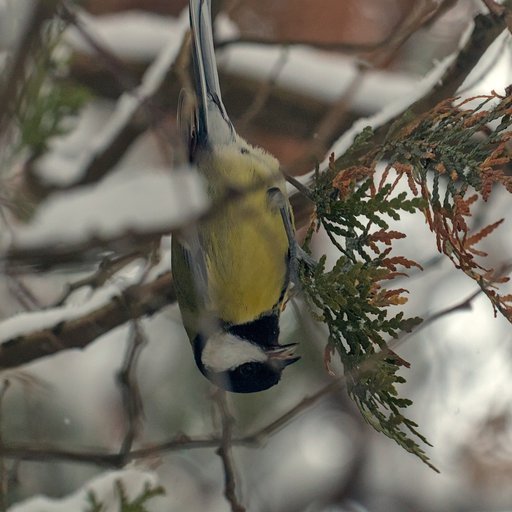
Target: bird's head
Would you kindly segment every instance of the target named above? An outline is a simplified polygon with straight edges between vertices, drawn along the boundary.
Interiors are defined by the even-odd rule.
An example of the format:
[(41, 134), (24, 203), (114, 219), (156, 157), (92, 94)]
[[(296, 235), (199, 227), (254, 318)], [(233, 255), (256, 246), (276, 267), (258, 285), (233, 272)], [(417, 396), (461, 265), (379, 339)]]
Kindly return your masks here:
[(262, 345), (223, 330), (205, 339), (201, 336), (197, 336), (194, 342), (194, 352), (196, 363), (201, 372), (213, 383), (217, 386), (228, 391), (239, 393), (250, 393), (266, 390), (279, 382), (283, 369), (300, 359), (295, 353), (296, 344), (278, 345)]

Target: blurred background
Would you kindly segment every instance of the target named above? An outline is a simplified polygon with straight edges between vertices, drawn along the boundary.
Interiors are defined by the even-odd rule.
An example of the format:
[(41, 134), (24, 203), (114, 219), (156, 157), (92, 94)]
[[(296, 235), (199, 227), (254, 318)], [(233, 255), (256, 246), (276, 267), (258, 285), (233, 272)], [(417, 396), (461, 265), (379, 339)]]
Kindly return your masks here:
[[(406, 341), (398, 353), (411, 364), (400, 392), (414, 402), (409, 412), (433, 447), (427, 449), (438, 474), (366, 424), (343, 390), (328, 394), (304, 410), (258, 447), (235, 446), (233, 452), (240, 501), (251, 511), (363, 512), (512, 511), (512, 334), (507, 320), (495, 317), (486, 297), (478, 297), (469, 309), (445, 316)], [(387, 0), (227, 0), (214, 3), (221, 83), (228, 111), (241, 136), (273, 153), (292, 174), (302, 175), (324, 160), (331, 146), (358, 118), (371, 116), (414, 92), (420, 81), (437, 63), (456, 51), (475, 14), (483, 10), (481, 1)], [(80, 3), (81, 31), (73, 24), (65, 28), (56, 48), (59, 66), (51, 72), (83, 89), (86, 99), (78, 114), (67, 120), (65, 135), (52, 138), (37, 171), (55, 184), (69, 178), (70, 169), (94, 143), (114, 114), (119, 97), (139, 83), (145, 71), (165, 47), (181, 45), (188, 22), (185, 0), (91, 0)], [(11, 384), (2, 394), (0, 422), (1, 444), (20, 443), (72, 451), (117, 451), (125, 438), (127, 421), (117, 377), (133, 334), (133, 325), (124, 325), (102, 336), (82, 351), (66, 351), (4, 374)], [(159, 443), (181, 436), (203, 436), (219, 430), (219, 419), (212, 402), (212, 389), (196, 369), (176, 304), (138, 323), (146, 341), (135, 369), (144, 414), (138, 420), (135, 447)], [(331, 381), (322, 363), (326, 332), (312, 321), (300, 299), (288, 306), (282, 319), (283, 341), (300, 341), (301, 362), (288, 369), (280, 385), (256, 396), (231, 396), (236, 435), (258, 431)], [(155, 470), (167, 494), (148, 503), (149, 511), (229, 511), (223, 494), (224, 474), (214, 447), (159, 452), (131, 463), (134, 467)], [(411, 291), (405, 314), (425, 317), (459, 303), (473, 292), (476, 285), (437, 255), (434, 239), (421, 218), (405, 217), (399, 226), (409, 237), (400, 242), (400, 253), (424, 264), (426, 271), (412, 275), (404, 285)], [(175, 122), (178, 96), (184, 80), (177, 64), (159, 103), (157, 121), (135, 134), (104, 181), (114, 183), (181, 166), (185, 160)], [(27, 268), (13, 272), (6, 264), (0, 276), (0, 317), (5, 320), (23, 312), (43, 310), (57, 304), (68, 286), (93, 273), (98, 264), (82, 262), (41, 271)], [(61, 498), (106, 469), (91, 463), (63, 462), (49, 456), (44, 460), (1, 459), (1, 472), (7, 505), (39, 494)], [(502, 35), (489, 50), (484, 61), (461, 88), (465, 96), (502, 90), (512, 81), (510, 35)], [(33, 4), (27, 0), (0, 0), (0, 62), (8, 62), (23, 34)], [(2, 196), (19, 188), (27, 154), (3, 147), (0, 174)], [(510, 219), (484, 246), (495, 268), (511, 259)], [(480, 213), (482, 225), (507, 216), (510, 198), (499, 190)], [(148, 263), (135, 258), (107, 281), (114, 286), (130, 281)], [(3, 203), (3, 243), (10, 241), (21, 221), (11, 217)], [(71, 293), (65, 302), (80, 306), (98, 291), (85, 285)], [(333, 251), (320, 234), (313, 243), (317, 256)], [(168, 266), (170, 238), (161, 241), (162, 267)], [(90, 34), (107, 54), (93, 47), (83, 34)], [(60, 219), (61, 225), (73, 223), (73, 217)]]

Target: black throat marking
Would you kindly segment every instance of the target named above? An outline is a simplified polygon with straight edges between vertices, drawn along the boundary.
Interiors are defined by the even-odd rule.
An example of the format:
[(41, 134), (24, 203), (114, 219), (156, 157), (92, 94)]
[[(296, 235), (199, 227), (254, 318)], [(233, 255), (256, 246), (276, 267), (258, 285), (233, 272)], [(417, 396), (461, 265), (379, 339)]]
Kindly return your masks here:
[(268, 347), (278, 345), (279, 329), (279, 315), (276, 313), (271, 313), (263, 316), (253, 321), (244, 324), (232, 325), (228, 325), (225, 327), (226, 331), (241, 338), (261, 346)]

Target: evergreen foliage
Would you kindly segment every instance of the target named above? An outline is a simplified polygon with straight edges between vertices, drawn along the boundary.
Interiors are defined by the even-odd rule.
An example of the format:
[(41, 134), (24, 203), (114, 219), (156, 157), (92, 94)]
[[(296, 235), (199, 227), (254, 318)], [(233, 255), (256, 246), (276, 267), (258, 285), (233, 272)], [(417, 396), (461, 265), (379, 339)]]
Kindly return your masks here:
[(9, 159), (21, 152), (28, 153), (31, 158), (35, 158), (47, 152), (51, 138), (66, 134), (70, 128), (69, 119), (80, 112), (81, 108), (90, 100), (91, 95), (85, 87), (66, 79), (67, 69), (67, 63), (66, 50), (62, 43), (62, 35), (65, 25), (59, 20), (52, 20), (42, 35), (43, 43), (34, 55), (25, 73), (24, 80), (20, 81), (20, 86), (12, 106), (13, 127), (15, 131), (11, 136), (15, 142), (10, 147), (10, 153), (4, 158)]
[(390, 349), (389, 342), (410, 331), (422, 321), (418, 318), (407, 318), (395, 309), (407, 301), (406, 288), (391, 288), (383, 284), (406, 274), (406, 270), (421, 265), (403, 256), (392, 253), (392, 242), (407, 235), (389, 228), (389, 218), (398, 221), (404, 213), (423, 213), (430, 228), (436, 237), (438, 249), (452, 260), (455, 265), (480, 285), (495, 309), (512, 321), (512, 296), (500, 294), (496, 286), (509, 280), (479, 260), (487, 255), (475, 246), (501, 224), (501, 219), (473, 233), (469, 221), (478, 200), (487, 201), (494, 185), (499, 183), (512, 193), (512, 180), (502, 167), (510, 162), (507, 146), (510, 138), (511, 97), (493, 94), (459, 102), (446, 100), (418, 119), (406, 114), (392, 126), (385, 141), (371, 148), (372, 132), (368, 127), (356, 138), (351, 148), (336, 161), (332, 154), (328, 171), (316, 176), (312, 194), (316, 207), (305, 246), (306, 250), (313, 233), (323, 226), (332, 243), (341, 253), (332, 270), (325, 270), (325, 256), (315, 268), (302, 267), (301, 274), (306, 297), (317, 319), (327, 324), (329, 335), (326, 353), (327, 365), (333, 352), (337, 352), (343, 365), (349, 394), (359, 408), (366, 421), (434, 469), (420, 443), (428, 443), (413, 421), (404, 416), (404, 411), (412, 402), (399, 396), (397, 386), (406, 381), (400, 371), (410, 365)]
[[(127, 496), (126, 491), (121, 481), (115, 481), (115, 487), (119, 500), (119, 512), (148, 512), (147, 504), (153, 497), (164, 495), (165, 491), (163, 487), (159, 486), (152, 487), (149, 483), (146, 483), (142, 492), (131, 501)], [(106, 508), (91, 490), (88, 495), (89, 507), (85, 512), (102, 512)]]

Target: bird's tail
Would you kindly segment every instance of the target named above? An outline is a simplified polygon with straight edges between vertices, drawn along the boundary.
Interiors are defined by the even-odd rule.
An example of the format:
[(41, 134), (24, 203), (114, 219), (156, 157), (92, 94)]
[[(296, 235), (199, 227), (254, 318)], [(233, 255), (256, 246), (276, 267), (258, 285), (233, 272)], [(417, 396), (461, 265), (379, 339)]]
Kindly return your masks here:
[(225, 110), (222, 100), (216, 63), (214, 47), (211, 14), (211, 0), (189, 0), (190, 21), (193, 37), (193, 62), (196, 92), (198, 104), (197, 113), (197, 134), (199, 141), (209, 139), (230, 136), (233, 129)]

